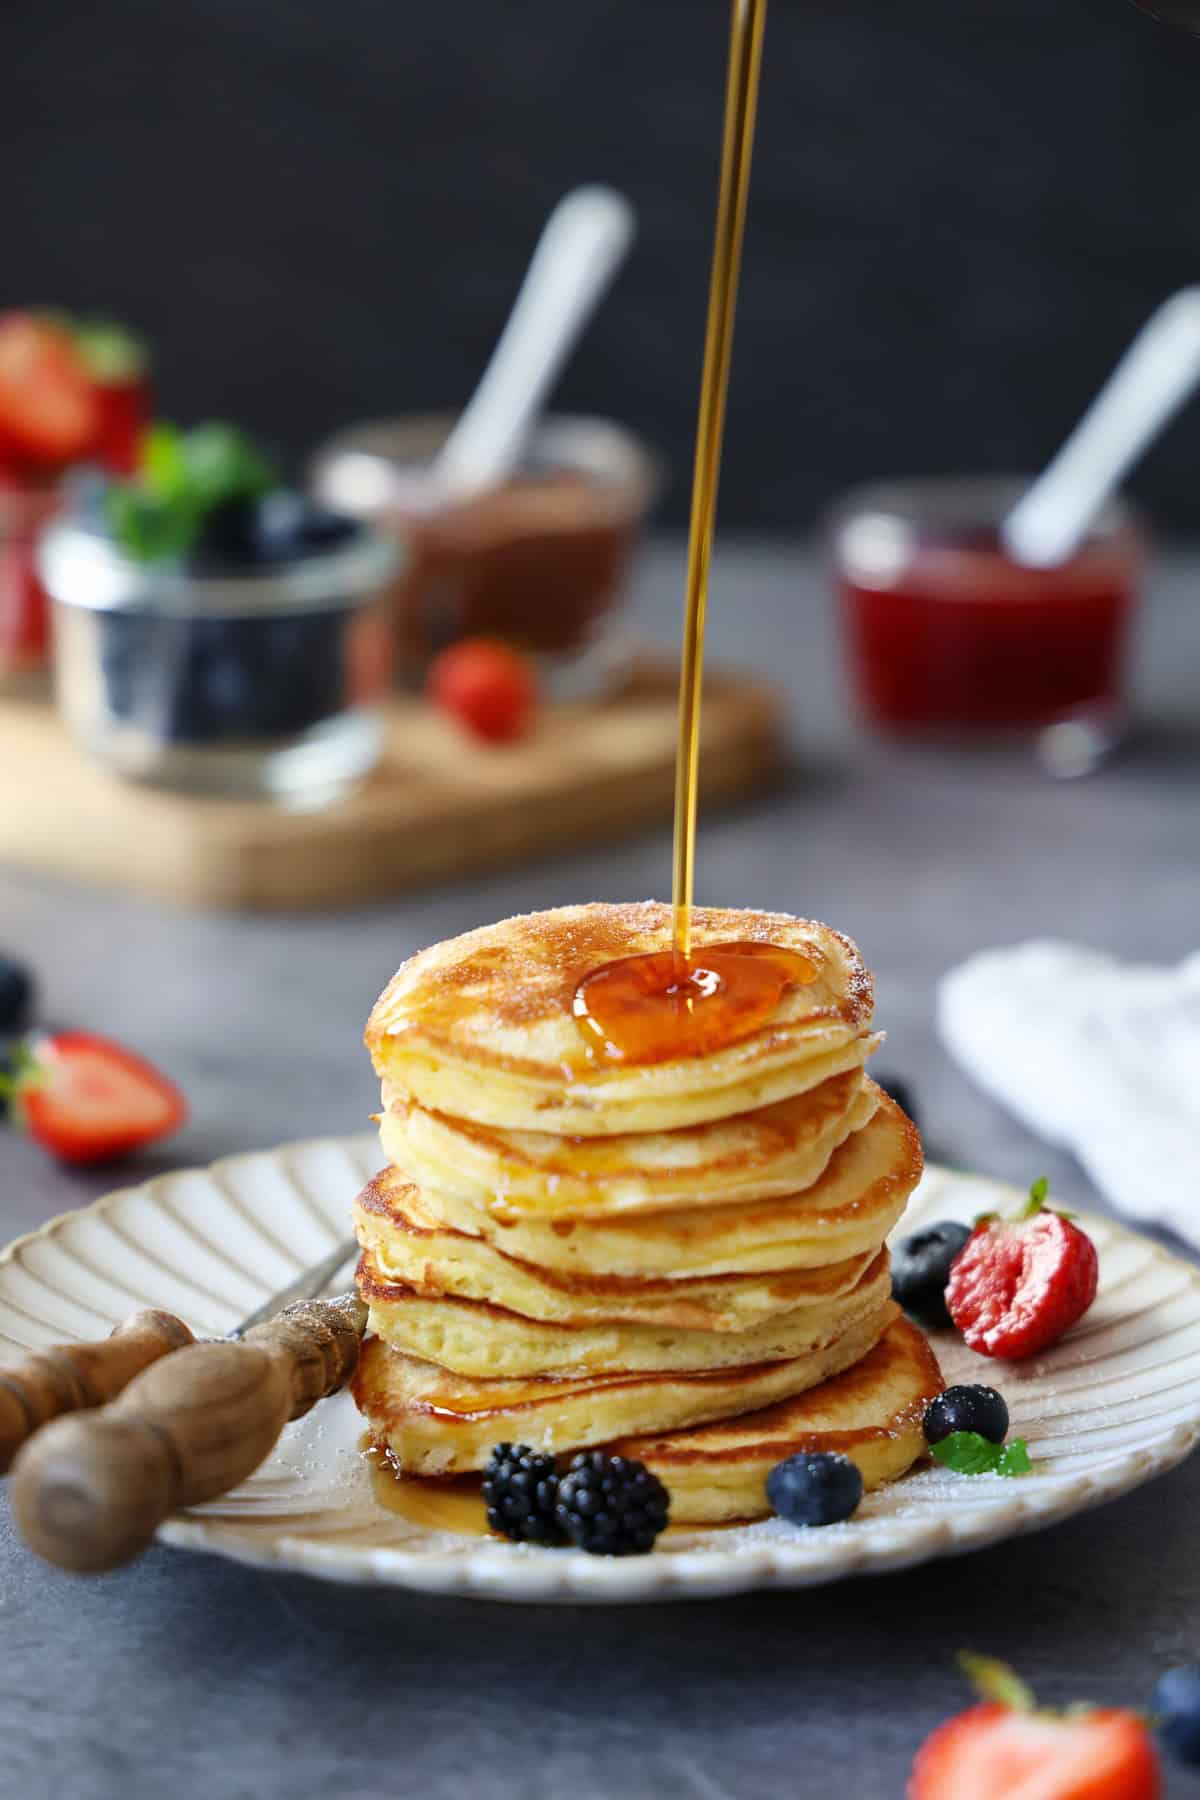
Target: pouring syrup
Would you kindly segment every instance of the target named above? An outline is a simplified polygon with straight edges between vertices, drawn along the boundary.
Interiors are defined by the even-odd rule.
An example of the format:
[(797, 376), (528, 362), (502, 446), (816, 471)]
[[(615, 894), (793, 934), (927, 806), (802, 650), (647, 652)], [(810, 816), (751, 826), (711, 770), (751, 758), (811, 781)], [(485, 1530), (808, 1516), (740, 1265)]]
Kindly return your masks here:
[(816, 980), (817, 966), (803, 953), (760, 943), (724, 943), (693, 951), (692, 927), (702, 679), (708, 586), (718, 491), (726, 400), (757, 105), (766, 0), (733, 0), (720, 182), (704, 352), (691, 507), (681, 670), (673, 852), (673, 948), (619, 959), (592, 972), (578, 985), (573, 1011), (594, 1055), (609, 1061), (646, 1063), (704, 1054), (751, 1034), (770, 1018), (786, 988)]

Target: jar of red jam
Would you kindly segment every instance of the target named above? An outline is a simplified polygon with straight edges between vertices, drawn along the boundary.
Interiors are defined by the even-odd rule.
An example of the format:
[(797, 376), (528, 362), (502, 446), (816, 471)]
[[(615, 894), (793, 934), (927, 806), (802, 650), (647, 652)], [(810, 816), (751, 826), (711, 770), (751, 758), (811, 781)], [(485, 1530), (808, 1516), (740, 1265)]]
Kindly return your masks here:
[(1058, 567), (1038, 568), (1018, 564), (1004, 549), (1000, 526), (1029, 483), (1018, 479), (962, 477), (881, 484), (855, 491), (837, 508), (832, 521), (833, 558), (849, 666), (860, 709), (870, 722), (891, 732), (975, 734), (1059, 730), (1058, 744), (1099, 754), (1119, 737), (1126, 703), (1127, 646), (1146, 556), (1146, 538), (1123, 502), (1112, 503), (1074, 554)]

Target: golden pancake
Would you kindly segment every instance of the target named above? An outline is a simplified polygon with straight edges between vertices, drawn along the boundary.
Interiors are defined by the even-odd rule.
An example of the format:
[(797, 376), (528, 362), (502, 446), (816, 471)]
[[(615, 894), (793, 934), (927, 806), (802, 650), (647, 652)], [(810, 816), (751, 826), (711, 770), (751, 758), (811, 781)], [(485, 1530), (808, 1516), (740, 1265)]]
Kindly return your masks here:
[(380, 1120), (381, 1141), (387, 1159), (428, 1190), (451, 1191), (503, 1218), (589, 1218), (627, 1211), (725, 1205), (793, 1194), (814, 1184), (838, 1146), (868, 1122), (879, 1102), (880, 1090), (855, 1065), (799, 1095), (752, 1112), (674, 1131), (608, 1137), (564, 1138), (545, 1133), (511, 1132), (445, 1117), (395, 1099)]
[(769, 1513), (765, 1482), (773, 1466), (797, 1453), (835, 1452), (849, 1456), (858, 1466), (868, 1491), (901, 1476), (926, 1451), (922, 1422), (927, 1405), (945, 1386), (934, 1354), (918, 1328), (899, 1318), (865, 1357), (854, 1366), (795, 1397), (732, 1419), (666, 1435), (624, 1437), (611, 1447), (620, 1454), (642, 1460), (668, 1488), (672, 1523), (704, 1523), (757, 1518)]
[(392, 1349), (375, 1336), (364, 1341), (352, 1392), (378, 1446), (390, 1450), (400, 1471), (438, 1476), (483, 1468), (495, 1443), (510, 1440), (557, 1452), (605, 1443), (620, 1437), (672, 1431), (764, 1407), (809, 1388), (863, 1359), (899, 1313), (889, 1298), (877, 1312), (831, 1345), (796, 1359), (741, 1369), (664, 1374), (619, 1374), (562, 1379), (480, 1380), (458, 1376)]
[(870, 1122), (835, 1151), (819, 1181), (801, 1194), (751, 1204), (649, 1213), (618, 1213), (609, 1218), (574, 1221), (521, 1220), (508, 1224), (450, 1191), (421, 1190), (421, 1219), (410, 1224), (405, 1208), (410, 1185), (399, 1171), (387, 1170), (359, 1197), (359, 1213), (373, 1214), (372, 1243), (388, 1267), (402, 1272), (413, 1253), (409, 1238), (427, 1225), (431, 1215), (452, 1233), (480, 1238), (512, 1257), (547, 1271), (652, 1278), (817, 1268), (877, 1250), (900, 1217), (923, 1168), (920, 1142), (915, 1128), (889, 1096), (882, 1095)]
[(534, 1376), (713, 1370), (791, 1360), (821, 1350), (878, 1313), (891, 1293), (889, 1257), (882, 1250), (850, 1292), (770, 1317), (740, 1332), (719, 1332), (635, 1323), (572, 1324), (528, 1318), (493, 1304), (444, 1296), (430, 1297), (405, 1284), (383, 1278), (369, 1253), (363, 1253), (357, 1276), (358, 1289), (369, 1307), (367, 1328), (389, 1346), (458, 1374), (485, 1379)]
[(395, 1171), (387, 1170), (373, 1181), (354, 1206), (356, 1236), (384, 1280), (400, 1281), (428, 1296), (443, 1294), (491, 1303), (527, 1317), (575, 1324), (622, 1321), (708, 1331), (740, 1331), (796, 1307), (822, 1304), (854, 1288), (874, 1258), (870, 1251), (821, 1268), (761, 1273), (649, 1278), (542, 1269), (509, 1256), (487, 1240), (442, 1227), (415, 1186), (398, 1185)]
[(768, 1022), (715, 1053), (640, 1064), (611, 1063), (587, 1043), (571, 1009), (581, 979), (614, 959), (670, 948), (673, 916), (668, 905), (647, 903), (574, 906), (502, 921), (424, 950), (400, 968), (371, 1013), (366, 1038), (377, 1071), (392, 1087), (433, 1113), (516, 1130), (587, 1136), (671, 1130), (755, 1109), (805, 1091), (834, 1073), (829, 1058), (841, 1055), (847, 1068), (868, 1054), (872, 982), (853, 944), (827, 926), (781, 914), (699, 907), (692, 914), (693, 947), (740, 941), (777, 945), (801, 952), (813, 967), (813, 981), (787, 987)]

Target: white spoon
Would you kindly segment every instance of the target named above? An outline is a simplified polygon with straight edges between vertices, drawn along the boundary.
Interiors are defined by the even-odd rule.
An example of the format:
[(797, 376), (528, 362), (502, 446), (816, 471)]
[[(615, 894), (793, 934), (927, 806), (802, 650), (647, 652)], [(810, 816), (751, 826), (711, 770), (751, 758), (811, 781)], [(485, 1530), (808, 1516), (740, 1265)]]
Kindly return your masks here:
[(439, 503), (462, 498), (502, 483), (518, 464), (530, 430), (557, 375), (626, 256), (634, 237), (634, 213), (629, 201), (611, 188), (595, 185), (573, 189), (556, 206), (545, 225), (511, 313), (477, 389), (427, 473), (428, 499)]
[(1153, 313), (1061, 449), (1003, 522), (1000, 534), (1006, 551), (1019, 563), (1047, 568), (1066, 561), (1085, 538), (1089, 527), (1120, 480), (1192, 392), (1200, 378), (1200, 286), (1179, 290)]

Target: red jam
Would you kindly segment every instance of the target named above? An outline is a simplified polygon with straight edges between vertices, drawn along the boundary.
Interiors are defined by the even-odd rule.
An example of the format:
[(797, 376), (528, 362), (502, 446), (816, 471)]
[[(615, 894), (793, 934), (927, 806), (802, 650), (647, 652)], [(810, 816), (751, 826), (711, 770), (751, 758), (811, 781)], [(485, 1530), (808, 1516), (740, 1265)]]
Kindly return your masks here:
[(850, 666), (861, 710), (875, 723), (903, 732), (945, 728), (984, 731), (1043, 726), (1084, 713), (1116, 717), (1121, 710), (1125, 650), (1141, 564), (1140, 544), (1132, 532), (1113, 534), (1108, 541), (1090, 543), (1059, 568), (1024, 568), (1005, 555), (996, 525), (954, 530), (915, 524), (895, 537), (892, 556), (855, 556), (851, 527), (842, 531), (838, 580)]

